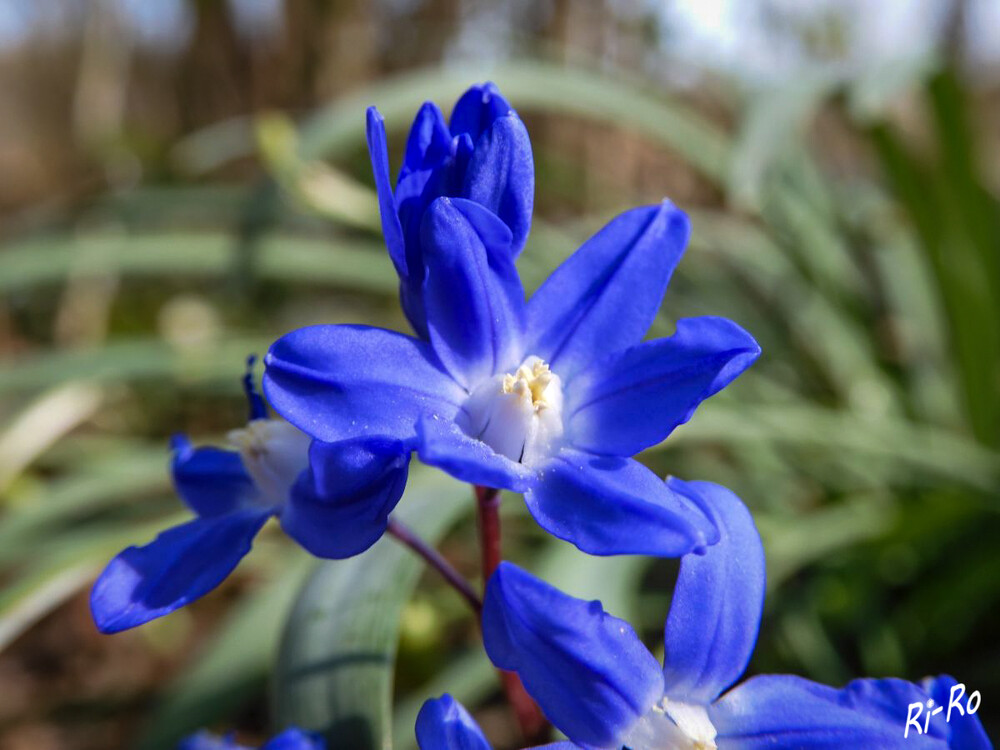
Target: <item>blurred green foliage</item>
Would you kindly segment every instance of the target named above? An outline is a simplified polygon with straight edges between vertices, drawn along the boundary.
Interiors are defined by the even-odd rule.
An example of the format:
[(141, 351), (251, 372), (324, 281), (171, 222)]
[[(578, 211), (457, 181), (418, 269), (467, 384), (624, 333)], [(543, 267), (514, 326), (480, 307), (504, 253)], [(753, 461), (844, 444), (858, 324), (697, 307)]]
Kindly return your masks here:
[[(590, 232), (629, 204), (661, 197), (597, 189), (584, 201), (565, 186), (595, 181), (554, 147), (561, 131), (591, 132), (599, 149), (631, 148), (662, 154), (706, 186), (708, 198), (690, 206), (695, 233), (653, 334), (669, 333), (678, 316), (729, 315), (757, 336), (765, 353), (755, 368), (644, 458), (657, 472), (721, 482), (740, 494), (756, 515), (768, 556), (769, 590), (762, 635), (750, 671), (790, 671), (835, 684), (857, 676), (955, 674), (985, 695), (982, 716), (994, 733), (1000, 725), (991, 697), (1000, 694), (1000, 554), (1000, 212), (979, 171), (980, 157), (961, 80), (948, 68), (914, 81), (934, 138), (931, 148), (917, 148), (892, 119), (853, 119), (843, 103), (848, 83), (820, 81), (809, 91), (745, 102), (733, 96), (728, 127), (643, 80), (531, 61), (493, 68), (490, 75), (536, 131), (539, 212), (520, 267), (529, 291)], [(378, 104), (397, 144), (421, 100), (450, 102), (476, 72), (435, 69), (391, 77), (342, 98), (294, 125), (277, 114), (215, 126), (185, 139), (173, 152), (190, 176), (186, 182), (98, 196), (63, 224), (9, 239), (0, 252), (4, 324), (26, 345), (0, 363), (0, 503), (0, 646), (7, 646), (83, 589), (109, 556), (179, 518), (166, 473), (165, 435), (183, 428), (206, 440), (239, 423), (242, 359), (288, 329), (313, 322), (362, 322), (402, 329), (392, 269), (382, 248), (363, 146), (363, 106)], [(428, 575), (414, 593), (418, 563), (385, 540), (356, 561), (325, 564), (314, 574), (286, 634), (273, 695), (275, 716), (342, 728), (346, 719), (368, 722), (369, 737), (395, 737), (395, 748), (412, 748), (413, 717), (423, 699), (446, 690), (482, 711), (495, 736), (497, 683), (460, 601)], [(276, 533), (265, 535), (242, 569), (249, 583), (185, 659), (186, 664), (146, 707), (141, 747), (166, 749), (189, 728), (232, 725), (242, 707), (261, 699), (292, 601), (312, 564)], [(577, 596), (600, 597), (614, 613), (632, 619), (658, 645), (673, 565), (639, 558), (592, 559), (538, 531), (515, 496), (504, 502), (507, 553)], [(449, 481), (421, 469), (402, 505), (467, 573), (475, 568), (471, 497), (464, 503)], [(820, 110), (836, 112), (842, 131), (874, 156), (872, 175), (838, 173), (805, 128)], [(231, 160), (251, 157), (263, 168), (256, 182), (204, 180)], [(363, 667), (329, 651), (339, 641), (381, 656)], [(322, 700), (318, 707), (302, 697), (303, 674)], [(346, 611), (327, 606), (334, 595), (356, 603)], [(185, 627), (176, 614), (160, 631)], [(782, 136), (761, 138), (761, 122)]]

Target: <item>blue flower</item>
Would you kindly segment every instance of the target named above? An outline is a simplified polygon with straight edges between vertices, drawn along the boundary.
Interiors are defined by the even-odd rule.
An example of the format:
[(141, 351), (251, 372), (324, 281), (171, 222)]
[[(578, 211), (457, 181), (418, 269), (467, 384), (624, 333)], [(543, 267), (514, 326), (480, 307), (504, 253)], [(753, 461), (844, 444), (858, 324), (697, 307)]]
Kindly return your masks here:
[(95, 583), (91, 593), (91, 609), (98, 628), (107, 634), (136, 626), (169, 613), (206, 594), (222, 582), (249, 551), (257, 533), (271, 516), (278, 516), (284, 530), (310, 552), (321, 557), (339, 558), (361, 553), (380, 538), (405, 485), (409, 456), (384, 441), (354, 441), (335, 445), (314, 441), (284, 420), (269, 419), (264, 401), (254, 390), (249, 376), (243, 381), (250, 406), (250, 420), (246, 427), (229, 433), (230, 450), (211, 447), (194, 448), (184, 435), (173, 438), (172, 476), (179, 495), (197, 518), (169, 529), (145, 546), (127, 548), (112, 560)]
[[(491, 750), (490, 744), (475, 721), (462, 705), (446, 694), (439, 698), (426, 701), (418, 714), (416, 725), (416, 737), (420, 750)], [(558, 742), (541, 746), (550, 750), (571, 750), (577, 746), (567, 742)]]
[(448, 124), (435, 103), (424, 103), (412, 125), (394, 192), (391, 186), (384, 119), (373, 106), (367, 112), (367, 136), (386, 244), (400, 279), (401, 300), (405, 313), (418, 334), (426, 337), (427, 325), (423, 293), (425, 274), (421, 233), (423, 215), (435, 199), (444, 196), (467, 199), (487, 209), (505, 224), (512, 234), (508, 251), (515, 255), (522, 249), (530, 227), (534, 188), (534, 173), (530, 142), (523, 123), (493, 83), (472, 86), (456, 103)]
[[(296, 728), (290, 728), (277, 735), (263, 745), (259, 750), (325, 750), (326, 744), (319, 735), (305, 732)], [(177, 750), (253, 750), (245, 746), (237, 744), (232, 736), (217, 737), (205, 732), (201, 732), (187, 738), (180, 743)]]
[(275, 342), (267, 356), (264, 389), (273, 407), (293, 424), (319, 440), (336, 441), (378, 437), (417, 451), (420, 459), (470, 483), (522, 492), (532, 515), (546, 530), (592, 554), (645, 554), (677, 556), (713, 543), (718, 536), (709, 519), (686, 494), (672, 489), (630, 456), (659, 442), (692, 415), (698, 404), (730, 383), (757, 358), (760, 350), (753, 338), (733, 322), (713, 316), (679, 320), (673, 337), (643, 342), (689, 234), (688, 218), (669, 202), (624, 212), (586, 242), (526, 301), (513, 261), (511, 228), (483, 206), (468, 199), (438, 198), (423, 212), (420, 236), (424, 274), (422, 290), (428, 333), (426, 340), (364, 326), (328, 325), (298, 329)]
[(704, 554), (683, 556), (665, 631), (665, 660), (662, 668), (626, 623), (606, 613), (597, 601), (588, 602), (570, 597), (511, 564), (503, 562), (488, 584), (483, 611), (483, 637), (487, 652), (496, 667), (517, 672), (529, 692), (553, 724), (580, 747), (695, 750), (756, 750), (834, 748), (954, 750), (989, 750), (990, 745), (976, 716), (933, 721), (927, 734), (904, 733), (909, 705), (931, 697), (944, 704), (953, 680), (941, 677), (923, 687), (898, 679), (856, 680), (839, 690), (789, 675), (759, 675), (724, 693), (744, 672), (756, 641), (763, 606), (765, 577), (763, 548), (748, 510), (733, 494), (715, 484), (670, 480), (676, 491), (700, 496), (720, 531), (721, 540)]

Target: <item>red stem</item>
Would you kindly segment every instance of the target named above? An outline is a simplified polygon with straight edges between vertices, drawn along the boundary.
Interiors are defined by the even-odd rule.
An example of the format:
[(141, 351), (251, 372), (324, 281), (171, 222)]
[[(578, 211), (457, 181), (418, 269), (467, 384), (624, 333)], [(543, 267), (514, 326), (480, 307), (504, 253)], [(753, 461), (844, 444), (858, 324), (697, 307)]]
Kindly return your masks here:
[[(499, 515), (500, 493), (497, 489), (475, 485), (477, 504), (483, 577), (485, 585), (502, 560), (500, 519)], [(547, 721), (538, 706), (525, 689), (518, 675), (513, 672), (498, 670), (506, 698), (514, 713), (525, 741), (532, 744), (543, 740), (547, 725)]]
[(476, 485), (475, 490), (477, 502), (482, 566), (484, 585), (492, 575), (502, 560), (501, 547), (501, 537), (499, 511), (500, 505), (500, 492), (496, 489)]
[(424, 559), (426, 563), (437, 571), (470, 605), (479, 617), (481, 616), (482, 600), (464, 577), (435, 549), (429, 545), (407, 526), (390, 516), (388, 521), (387, 532)]

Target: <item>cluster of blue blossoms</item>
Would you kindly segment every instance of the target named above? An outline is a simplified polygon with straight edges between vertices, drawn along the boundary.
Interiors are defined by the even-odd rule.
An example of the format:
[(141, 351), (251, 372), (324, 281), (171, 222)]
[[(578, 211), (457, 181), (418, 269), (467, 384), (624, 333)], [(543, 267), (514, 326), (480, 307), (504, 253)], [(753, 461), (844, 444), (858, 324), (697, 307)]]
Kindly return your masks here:
[[(638, 554), (682, 558), (664, 635), (665, 655), (661, 666), (627, 623), (605, 612), (599, 602), (577, 600), (505, 561), (487, 581), (482, 614), (483, 642), (495, 666), (516, 673), (549, 722), (569, 739), (546, 747), (648, 750), (755, 750), (769, 748), (976, 750), (992, 748), (976, 716), (949, 706), (960, 686), (946, 675), (916, 684), (896, 679), (858, 680), (839, 690), (787, 675), (759, 675), (732, 688), (745, 669), (757, 639), (765, 592), (764, 553), (752, 516), (736, 495), (713, 483), (660, 478), (632, 458), (690, 419), (700, 402), (722, 389), (755, 361), (761, 351), (752, 337), (730, 320), (711, 316), (680, 320), (672, 337), (643, 341), (690, 235), (687, 217), (669, 202), (623, 212), (588, 240), (527, 300), (514, 264), (530, 229), (534, 186), (533, 158), (526, 128), (495, 86), (474, 86), (459, 99), (448, 122), (434, 104), (424, 104), (413, 123), (396, 186), (391, 183), (384, 121), (374, 108), (368, 111), (367, 133), (387, 249), (400, 279), (400, 299), (415, 336), (365, 326), (323, 325), (293, 331), (273, 344), (265, 359), (264, 399), (245, 376), (251, 420), (229, 435), (229, 448), (194, 447), (182, 436), (173, 443), (173, 481), (196, 518), (115, 557), (91, 592), (94, 619), (104, 633), (131, 628), (183, 606), (217, 586), (249, 550), (255, 535), (272, 515), (302, 547), (322, 558), (344, 558), (363, 552), (381, 537), (404, 490), (411, 455), (473, 485), (522, 492), (530, 513), (544, 530), (594, 555)], [(466, 710), (448, 695), (426, 702), (415, 727), (422, 750), (489, 750), (489, 743)], [(321, 748), (321, 740), (292, 728), (263, 746), (269, 750)], [(909, 705), (949, 705), (948, 714), (916, 730), (906, 722)], [(187, 750), (239, 748), (232, 740), (198, 735), (187, 740)]]

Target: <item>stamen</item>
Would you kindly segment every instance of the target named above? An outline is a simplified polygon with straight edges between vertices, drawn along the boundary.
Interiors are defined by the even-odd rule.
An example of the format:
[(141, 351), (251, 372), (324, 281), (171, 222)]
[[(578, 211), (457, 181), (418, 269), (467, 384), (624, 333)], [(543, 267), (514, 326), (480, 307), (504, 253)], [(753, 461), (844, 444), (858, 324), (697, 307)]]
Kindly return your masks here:
[(514, 372), (495, 376), (474, 391), (464, 405), (458, 421), (465, 432), (487, 444), (496, 452), (514, 461), (528, 465), (541, 461), (552, 453), (563, 432), (561, 413), (562, 405), (561, 381), (539, 357), (528, 357)]
[(717, 733), (704, 706), (685, 703), (664, 698), (660, 702), (651, 708), (629, 731), (623, 741), (624, 745), (635, 750), (717, 750), (716, 738)]
[(547, 364), (541, 360), (536, 358), (529, 369), (529, 361), (521, 365), (514, 374), (507, 374), (503, 376), (502, 393), (509, 394), (514, 394), (519, 397), (529, 397), (531, 406), (537, 411), (551, 406), (545, 395), (548, 388), (555, 378)]
[(231, 431), (227, 436), (229, 441), (240, 453), (245, 467), (259, 490), (268, 502), (276, 505), (284, 503), (293, 484), (299, 475), (308, 465), (309, 437), (284, 420), (264, 419), (253, 419), (245, 428)]

